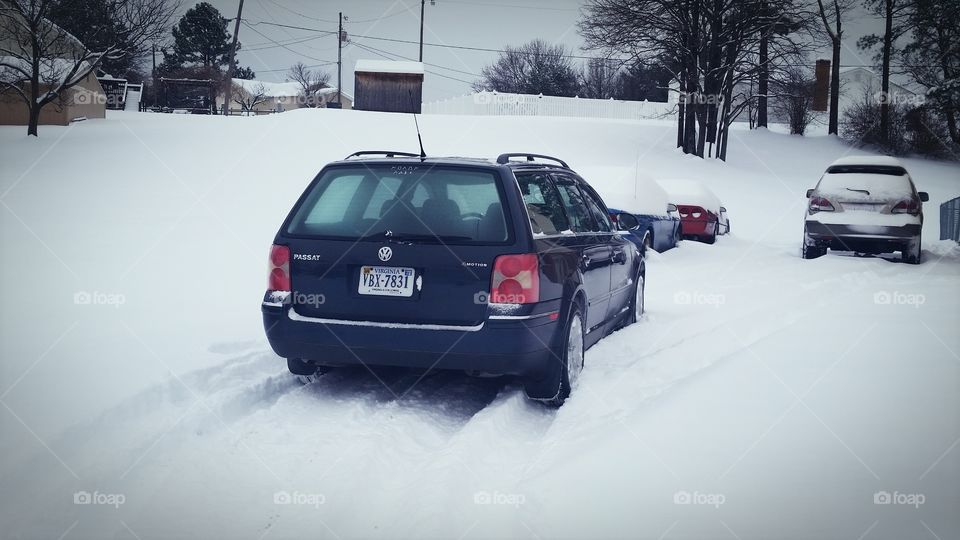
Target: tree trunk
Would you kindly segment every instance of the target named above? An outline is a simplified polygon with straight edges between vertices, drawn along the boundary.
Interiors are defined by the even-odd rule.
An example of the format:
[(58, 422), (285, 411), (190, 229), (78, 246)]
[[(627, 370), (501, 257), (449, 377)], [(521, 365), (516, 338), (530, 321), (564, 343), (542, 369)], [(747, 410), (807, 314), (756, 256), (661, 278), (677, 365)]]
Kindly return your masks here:
[(838, 135), (839, 113), (840, 73), (840, 56), (841, 52), (840, 29), (840, 24), (838, 20), (837, 25), (837, 39), (833, 40), (832, 49), (832, 56), (829, 109), (829, 121), (828, 134)]
[[(757, 127), (768, 127), (768, 100), (767, 96), (768, 92), (769, 73), (768, 64), (768, 29), (764, 27), (761, 31), (759, 48), (758, 91)], [(765, 18), (767, 11), (767, 6), (766, 2), (762, 2), (760, 8), (762, 14)]]
[(684, 96), (685, 90), (685, 76), (681, 74), (679, 81), (679, 89), (680, 93), (678, 97), (678, 113), (677, 136), (677, 147), (683, 147), (684, 141), (684, 128), (685, 106), (685, 100)]
[(952, 107), (948, 107), (945, 111), (946, 123), (950, 136), (954, 143), (960, 144), (960, 133), (958, 130), (956, 112)]
[(893, 41), (892, 31), (893, 21), (893, 8), (894, 0), (885, 0), (885, 32), (883, 41), (882, 58), (881, 97), (880, 110), (880, 141), (883, 146), (889, 144), (889, 106), (890, 98), (889, 94), (890, 72), (890, 63)]

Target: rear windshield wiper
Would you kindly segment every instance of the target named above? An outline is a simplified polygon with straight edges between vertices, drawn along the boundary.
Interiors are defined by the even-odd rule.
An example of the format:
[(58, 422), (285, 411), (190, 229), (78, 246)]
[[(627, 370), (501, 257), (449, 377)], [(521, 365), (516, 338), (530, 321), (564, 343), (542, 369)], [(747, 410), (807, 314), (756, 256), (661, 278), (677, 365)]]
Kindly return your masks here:
[(865, 189), (844, 188), (850, 191), (863, 193), (864, 194), (868, 196), (870, 196), (870, 192), (869, 191)]

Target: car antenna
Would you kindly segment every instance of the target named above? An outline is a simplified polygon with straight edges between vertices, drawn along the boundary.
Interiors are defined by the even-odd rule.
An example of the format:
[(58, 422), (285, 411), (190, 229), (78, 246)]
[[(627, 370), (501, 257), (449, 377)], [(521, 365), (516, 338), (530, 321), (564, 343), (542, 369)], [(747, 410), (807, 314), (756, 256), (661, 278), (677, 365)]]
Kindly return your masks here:
[(425, 160), (427, 156), (424, 150), (422, 139), (420, 132), (416, 114), (414, 113), (413, 115), (417, 132), (418, 139), (420, 147), (420, 156), (421, 162)]

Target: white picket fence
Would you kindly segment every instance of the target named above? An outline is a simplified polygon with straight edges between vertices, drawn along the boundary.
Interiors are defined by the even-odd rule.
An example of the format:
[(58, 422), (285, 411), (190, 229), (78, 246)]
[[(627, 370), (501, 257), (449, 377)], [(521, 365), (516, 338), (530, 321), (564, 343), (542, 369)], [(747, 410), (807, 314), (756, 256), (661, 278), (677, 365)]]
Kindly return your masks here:
[(634, 120), (672, 118), (676, 111), (675, 103), (594, 99), (488, 92), (481, 92), (423, 104), (423, 114), (530, 116), (543, 116)]

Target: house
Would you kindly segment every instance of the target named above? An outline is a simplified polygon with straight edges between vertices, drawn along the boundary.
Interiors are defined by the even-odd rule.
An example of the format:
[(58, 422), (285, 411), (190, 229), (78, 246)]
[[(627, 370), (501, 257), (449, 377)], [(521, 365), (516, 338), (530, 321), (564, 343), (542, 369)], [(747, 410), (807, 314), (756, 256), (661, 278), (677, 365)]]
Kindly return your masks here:
[[(53, 101), (40, 110), (39, 125), (69, 125), (74, 119), (105, 118), (107, 99), (100, 84), (95, 77), (95, 73), (91, 72), (70, 88), (64, 91)], [(91, 67), (85, 62), (79, 64), (79, 70), (74, 70), (78, 63), (87, 53), (86, 48), (74, 37), (54, 24), (47, 21), (50, 26), (47, 39), (57, 40), (55, 48), (60, 52), (59, 58), (41, 58), (39, 85), (41, 92), (53, 89), (63, 83), (73, 72), (82, 73)], [(31, 72), (32, 53), (26, 48), (30, 45), (7, 33), (0, 33), (0, 78), (4, 83), (16, 85), (29, 95), (30, 82), (26, 75)], [(8, 88), (0, 92), (0, 125), (27, 125), (29, 121), (29, 111), (27, 105), (16, 90)], [(15, 11), (7, 9), (0, 16), (5, 17), (20, 17)]]
[[(318, 90), (315, 94), (320, 107), (327, 107), (329, 103), (333, 103), (337, 102), (338, 96), (338, 89), (335, 87), (328, 87)], [(341, 91), (340, 96), (341, 109), (349, 109), (353, 108), (353, 103), (354, 99), (352, 95)]]
[(355, 69), (355, 99), (352, 108), (360, 110), (390, 112), (421, 113), (422, 89), (424, 77), (424, 64), (420, 62), (375, 60), (358, 60)]
[[(230, 99), (230, 109), (247, 109), (258, 112), (281, 112), (310, 106), (302, 92), (303, 88), (300, 83), (290, 81), (281, 83), (255, 80), (235, 79), (233, 81), (234, 94)], [(316, 92), (316, 103), (321, 107), (332, 101), (336, 101), (336, 88), (324, 88)], [(344, 92), (343, 97), (344, 108), (350, 108), (353, 98)], [(222, 92), (217, 98), (217, 106), (219, 110), (223, 104), (223, 97)]]
[[(869, 99), (873, 102), (878, 103), (880, 99), (881, 77), (868, 68), (862, 67), (841, 67), (840, 72), (840, 92), (838, 108), (842, 120), (844, 111), (856, 104), (863, 103), (865, 99)], [(902, 85), (890, 80), (890, 102), (911, 107), (921, 104), (923, 96)]]

